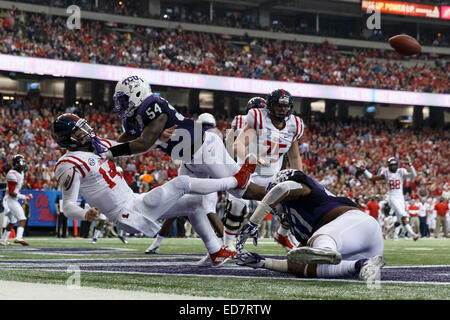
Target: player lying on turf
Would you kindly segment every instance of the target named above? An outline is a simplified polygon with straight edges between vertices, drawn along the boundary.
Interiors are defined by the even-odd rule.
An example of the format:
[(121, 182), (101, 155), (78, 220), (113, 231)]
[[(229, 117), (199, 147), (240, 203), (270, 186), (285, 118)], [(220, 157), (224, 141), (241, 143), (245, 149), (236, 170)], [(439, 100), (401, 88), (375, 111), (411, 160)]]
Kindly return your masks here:
[[(236, 263), (240, 265), (291, 273), (301, 277), (329, 278), (358, 276), (363, 280), (375, 279), (384, 264), (383, 251), (383, 240), (380, 226), (376, 220), (359, 210), (358, 206), (348, 198), (335, 196), (309, 176), (300, 171), (290, 169), (281, 171), (274, 176), (273, 182), (268, 185), (268, 191), (247, 224), (238, 235)], [(271, 212), (275, 207), (277, 212), (284, 212), (289, 220), (292, 232), (300, 243), (304, 246), (293, 249), (287, 255), (287, 260), (271, 259), (243, 250), (246, 239), (251, 236), (256, 246), (258, 235), (258, 227), (267, 213)]]
[[(135, 194), (117, 170), (114, 162), (100, 157), (98, 153), (106, 147), (114, 145), (113, 141), (98, 138), (86, 121), (73, 114), (65, 114), (58, 117), (53, 124), (53, 137), (60, 147), (68, 149), (68, 152), (59, 159), (55, 167), (55, 175), (62, 192), (64, 214), (72, 219), (94, 221), (98, 216), (99, 212), (103, 213), (109, 220), (128, 233), (142, 233), (149, 237), (153, 237), (160, 228), (156, 221), (178, 215), (178, 212), (169, 210), (174, 203), (188, 193), (204, 194), (236, 188), (245, 188), (248, 182), (250, 174), (254, 172), (256, 165), (245, 163), (242, 167), (234, 176), (218, 179), (203, 179), (180, 176), (144, 194)], [(220, 265), (228, 259), (233, 258), (236, 252), (223, 247), (211, 227), (206, 214), (192, 214), (189, 218), (192, 225), (204, 242), (214, 265)], [(86, 210), (81, 208), (77, 205), (77, 199), (79, 192), (92, 208)]]

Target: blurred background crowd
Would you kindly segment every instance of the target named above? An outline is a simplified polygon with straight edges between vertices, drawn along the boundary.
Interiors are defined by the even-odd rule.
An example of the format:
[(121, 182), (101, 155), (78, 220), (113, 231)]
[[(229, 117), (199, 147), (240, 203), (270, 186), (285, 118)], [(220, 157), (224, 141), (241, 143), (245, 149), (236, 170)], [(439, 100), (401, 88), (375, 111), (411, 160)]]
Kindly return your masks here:
[(425, 53), (415, 57), (421, 61), (402, 58), (393, 51), (374, 49), (352, 48), (340, 48), (327, 42), (317, 44), (288, 41), (276, 41), (262, 38), (240, 37), (216, 34), (185, 31), (180, 26), (174, 30), (166, 30), (129, 25), (120, 27), (126, 32), (115, 32), (117, 24), (97, 21), (84, 21), (79, 33), (65, 27), (65, 17), (51, 16), (21, 12), (17, 10), (12, 12), (4, 10), (0, 12), (11, 17), (3, 19), (0, 25), (0, 53), (26, 56), (143, 68), (161, 70), (269, 80), (349, 86), (440, 93), (450, 93), (450, 63), (435, 54)]

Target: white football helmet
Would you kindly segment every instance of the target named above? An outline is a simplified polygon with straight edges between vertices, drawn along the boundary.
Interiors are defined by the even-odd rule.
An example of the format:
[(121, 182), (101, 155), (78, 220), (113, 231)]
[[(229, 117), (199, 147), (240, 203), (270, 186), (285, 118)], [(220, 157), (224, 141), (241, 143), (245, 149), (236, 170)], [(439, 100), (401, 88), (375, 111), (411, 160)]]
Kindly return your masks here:
[(131, 116), (134, 111), (139, 107), (144, 100), (152, 94), (150, 84), (138, 76), (134, 75), (125, 78), (118, 82), (115, 88), (114, 98), (114, 110), (122, 119), (128, 116)]
[(208, 125), (214, 127), (216, 127), (216, 122), (215, 118), (212, 114), (208, 113), (203, 113), (198, 117), (197, 122), (198, 122), (204, 125)]

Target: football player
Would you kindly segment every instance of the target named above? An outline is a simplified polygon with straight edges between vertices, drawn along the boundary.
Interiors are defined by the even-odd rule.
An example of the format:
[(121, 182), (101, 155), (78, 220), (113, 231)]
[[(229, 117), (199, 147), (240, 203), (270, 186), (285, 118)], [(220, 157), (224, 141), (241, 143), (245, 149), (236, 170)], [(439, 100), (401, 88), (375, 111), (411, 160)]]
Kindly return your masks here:
[[(218, 197), (216, 192), (206, 195), (188, 195), (179, 200), (175, 206), (170, 210), (176, 210), (180, 212), (180, 216), (185, 216), (198, 212), (206, 214), (215, 231), (223, 229), (223, 225), (215, 212)], [(163, 240), (169, 233), (172, 225), (175, 219), (171, 218), (172, 219), (166, 219), (163, 224), (160, 231), (155, 239), (145, 252), (147, 254), (159, 254), (160, 246)], [(216, 126), (216, 121), (214, 116), (209, 113), (203, 113), (198, 117), (197, 122), (201, 124), (204, 131), (215, 130)]]
[(373, 182), (385, 180), (388, 188), (388, 201), (389, 205), (394, 211), (398, 221), (394, 224), (394, 240), (398, 240), (399, 234), (403, 226), (407, 230), (408, 234), (413, 237), (414, 241), (419, 240), (419, 235), (412, 230), (408, 220), (408, 215), (406, 211), (405, 200), (403, 194), (403, 180), (406, 178), (410, 178), (414, 179), (417, 175), (417, 174), (409, 156), (407, 157), (411, 171), (410, 173), (404, 168), (399, 168), (397, 159), (393, 157), (389, 158), (387, 162), (388, 168), (383, 168), (379, 175), (374, 175), (362, 166), (361, 169), (364, 170), (364, 175)]
[[(58, 161), (55, 166), (55, 176), (62, 191), (63, 205), (63, 211), (66, 216), (75, 220), (85, 220), (92, 221), (98, 218), (99, 212), (103, 213), (110, 221), (126, 232), (133, 233), (142, 233), (149, 237), (153, 237), (160, 229), (157, 220), (177, 216), (178, 212), (169, 210), (174, 203), (188, 193), (205, 194), (235, 188), (245, 188), (249, 180), (249, 176), (254, 170), (256, 165), (246, 163), (234, 176), (218, 179), (208, 179), (208, 183), (203, 179), (180, 176), (144, 194), (134, 194), (113, 162), (97, 155), (107, 147), (112, 147), (117, 143), (106, 139), (99, 139), (86, 121), (73, 114), (63, 114), (57, 118), (53, 124), (53, 137), (60, 147), (69, 150)], [(194, 214), (189, 217), (194, 228), (203, 240), (214, 265), (217, 266), (234, 257), (236, 253), (221, 245), (204, 214)], [(77, 199), (79, 193), (92, 208), (84, 209), (77, 206)], [(166, 130), (161, 136), (161, 142), (167, 137)]]
[[(298, 170), (287, 169), (279, 172), (268, 186), (268, 192), (260, 203), (248, 222), (238, 235), (238, 254), (236, 258), (236, 264), (290, 273), (303, 277), (332, 278), (358, 276), (363, 280), (375, 280), (384, 264), (383, 251), (383, 239), (381, 229), (377, 221), (360, 210), (357, 204), (348, 198), (335, 196), (311, 177)], [(248, 237), (252, 237), (257, 246), (258, 228), (267, 213), (274, 211), (284, 213), (289, 220), (292, 232), (303, 246), (294, 249), (288, 252), (286, 260), (269, 259), (242, 249)]]
[[(183, 164), (180, 168), (180, 174), (185, 175), (189, 174), (201, 178), (220, 178), (229, 177), (239, 172), (239, 166), (228, 154), (220, 137), (212, 132), (204, 131), (201, 124), (196, 125), (194, 120), (183, 116), (166, 100), (151, 92), (150, 84), (137, 76), (130, 76), (117, 83), (114, 96), (115, 105), (114, 110), (122, 120), (124, 132), (117, 141), (121, 143), (106, 149), (102, 156), (107, 159), (144, 153), (154, 145), (176, 160), (182, 160)], [(260, 187), (250, 182), (245, 188), (236, 188), (229, 191), (239, 198), (243, 197), (253, 199), (257, 194), (261, 194)], [(157, 140), (165, 129), (176, 127), (174, 136), (164, 142)], [(256, 166), (257, 159), (252, 156), (252, 160), (251, 164)]]
[(24, 179), (24, 172), (26, 169), (26, 162), (23, 156), (19, 154), (14, 156), (12, 160), (12, 169), (6, 174), (7, 186), (6, 194), (4, 199), (5, 207), (5, 216), (8, 217), (8, 224), (0, 242), (1, 245), (9, 245), (8, 238), (16, 222), (18, 223), (16, 238), (15, 237), (14, 243), (18, 243), (24, 246), (30, 245), (23, 238), (23, 234), (26, 221), (26, 217), (22, 206), (19, 202), (19, 199), (27, 199), (28, 200), (32, 198), (32, 194), (28, 194), (26, 195), (20, 194)]
[[(266, 188), (273, 175), (282, 168), (284, 157), (287, 153), (291, 168), (301, 170), (302, 164), (299, 148), (298, 141), (302, 136), (304, 131), (304, 125), (302, 119), (292, 114), (293, 110), (293, 97), (289, 92), (283, 89), (278, 89), (269, 93), (265, 101), (257, 96), (249, 101), (250, 106), (256, 103), (256, 108), (249, 109), (245, 118), (246, 124), (233, 145), (233, 151), (240, 159), (244, 159), (248, 152), (256, 153), (258, 157), (263, 158), (268, 162), (266, 166), (259, 166), (251, 178), (251, 182)], [(246, 203), (241, 199), (230, 197), (230, 201), (225, 212), (224, 221), (224, 243), (228, 245), (234, 243), (236, 235), (239, 230), (244, 219)], [(273, 238), (288, 251), (297, 245), (295, 238), (290, 236), (289, 225), (283, 219)]]

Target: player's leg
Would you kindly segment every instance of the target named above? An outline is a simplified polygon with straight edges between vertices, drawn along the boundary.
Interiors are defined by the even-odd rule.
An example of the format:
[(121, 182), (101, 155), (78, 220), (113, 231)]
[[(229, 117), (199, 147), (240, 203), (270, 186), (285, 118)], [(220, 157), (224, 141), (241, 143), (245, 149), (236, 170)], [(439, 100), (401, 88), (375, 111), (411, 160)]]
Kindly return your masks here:
[(223, 221), (224, 228), (223, 231), (223, 236), (224, 244), (234, 247), (237, 234), (241, 228), (244, 220), (244, 218), (247, 213), (247, 207), (248, 201), (240, 198), (237, 198), (231, 194), (229, 194), (224, 214)]
[(277, 215), (276, 218), (279, 222), (279, 225), (277, 229), (274, 234), (274, 241), (280, 244), (287, 252), (291, 250), (297, 246), (298, 242), (292, 234), (291, 235), (289, 221), (286, 215), (282, 214), (284, 215)]
[(11, 231), (14, 225), (17, 221), (17, 219), (13, 216), (12, 215), (10, 211), (8, 211), (8, 212), (5, 216), (5, 224), (6, 222), (5, 230), (2, 235), (0, 245), (6, 246), (10, 244), (8, 241), (8, 239), (11, 233)]
[(93, 237), (92, 242), (93, 244), (97, 243), (98, 238), (100, 235), (103, 227), (105, 223), (106, 218), (102, 213), (99, 218), (96, 222), (96, 225), (94, 229)]
[(236, 263), (239, 265), (248, 266), (254, 268), (263, 268), (274, 271), (293, 274), (301, 278), (348, 278), (358, 275), (361, 280), (374, 280), (379, 277), (381, 268), (385, 265), (383, 256), (376, 256), (369, 259), (349, 260), (344, 260), (337, 264), (320, 264), (314, 263), (308, 264), (296, 261), (295, 257), (292, 253), (297, 249), (293, 249), (288, 255), (287, 259), (277, 259), (267, 258), (254, 253), (245, 251), (241, 252), (236, 255)]
[(171, 217), (173, 218), (169, 218), (165, 219), (162, 225), (160, 230), (157, 235), (155, 239), (150, 246), (146, 249), (145, 253), (148, 254), (159, 254), (159, 251), (161, 243), (165, 237), (167, 237), (169, 233), (174, 221), (175, 221), (176, 217)]
[(210, 194), (202, 196), (202, 201), (203, 209), (207, 214), (208, 219), (213, 229), (219, 237), (219, 238), (223, 238), (223, 232), (224, 226), (222, 222), (218, 216), (216, 212), (216, 209), (218, 200), (218, 196), (217, 192), (215, 192)]
[(24, 211), (22, 207), (18, 201), (17, 200), (9, 199), (8, 202), (8, 207), (12, 216), (14, 216), (17, 221), (18, 224), (16, 237), (13, 243), (18, 243), (26, 246), (30, 244), (24, 240), (23, 237), (24, 230), (26, 222), (26, 219)]
[(383, 241), (381, 229), (377, 221), (369, 216), (363, 214), (358, 210), (352, 210), (345, 213), (334, 220), (318, 229), (309, 240), (307, 246), (294, 249), (288, 253), (288, 260), (298, 264), (308, 264), (312, 263), (319, 264), (317, 268), (317, 276), (321, 278), (327, 277), (350, 276), (358, 273), (360, 267), (357, 263), (359, 260), (364, 265), (369, 259), (383, 254)]

